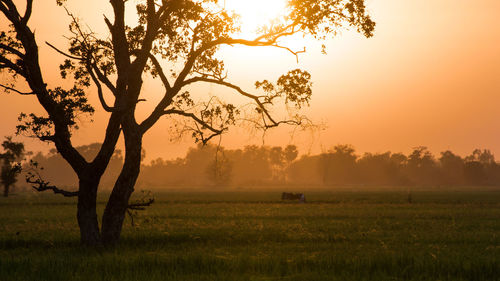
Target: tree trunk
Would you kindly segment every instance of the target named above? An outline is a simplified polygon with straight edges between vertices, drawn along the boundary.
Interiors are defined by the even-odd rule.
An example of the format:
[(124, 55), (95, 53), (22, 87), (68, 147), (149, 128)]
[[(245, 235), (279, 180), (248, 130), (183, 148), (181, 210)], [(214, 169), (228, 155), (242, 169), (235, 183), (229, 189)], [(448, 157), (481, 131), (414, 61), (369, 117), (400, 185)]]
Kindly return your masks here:
[(10, 188), (10, 186), (6, 184), (4, 186), (4, 194), (3, 192), (4, 197), (8, 197)]
[(101, 245), (101, 239), (97, 217), (96, 205), (97, 195), (97, 190), (99, 181), (95, 179), (80, 179), (79, 184), (79, 190), (77, 210), (77, 218), (80, 230), (81, 238), (81, 244), (89, 246), (97, 246)]
[(113, 245), (117, 243), (120, 237), (123, 223), (129, 203), (129, 199), (134, 190), (134, 187), (140, 171), (142, 140), (142, 136), (139, 132), (135, 130), (131, 133), (124, 130), (125, 140), (125, 159), (123, 168), (115, 184), (105, 209), (102, 222), (102, 241), (104, 245)]

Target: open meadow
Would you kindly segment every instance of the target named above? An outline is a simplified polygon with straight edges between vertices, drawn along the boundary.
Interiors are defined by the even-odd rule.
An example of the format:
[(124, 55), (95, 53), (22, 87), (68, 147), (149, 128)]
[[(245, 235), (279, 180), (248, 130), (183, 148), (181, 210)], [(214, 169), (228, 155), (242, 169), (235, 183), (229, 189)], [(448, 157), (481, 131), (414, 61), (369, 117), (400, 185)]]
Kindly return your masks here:
[[(7, 198), (0, 198), (0, 280), (277, 280), (500, 280), (500, 189), (492, 187), (442, 188), (416, 189), (412, 191), (412, 204), (408, 203), (407, 188), (344, 187), (305, 192), (307, 203), (281, 202), (279, 193), (287, 188), (275, 188), (271, 190), (209, 191), (154, 191), (156, 201), (151, 207), (135, 216), (134, 223), (127, 216), (121, 243), (114, 249), (91, 249), (79, 247), (79, 236), (76, 218), (76, 199), (62, 197), (50, 194), (19, 193)], [(102, 193), (99, 201), (101, 214), (107, 195)]]

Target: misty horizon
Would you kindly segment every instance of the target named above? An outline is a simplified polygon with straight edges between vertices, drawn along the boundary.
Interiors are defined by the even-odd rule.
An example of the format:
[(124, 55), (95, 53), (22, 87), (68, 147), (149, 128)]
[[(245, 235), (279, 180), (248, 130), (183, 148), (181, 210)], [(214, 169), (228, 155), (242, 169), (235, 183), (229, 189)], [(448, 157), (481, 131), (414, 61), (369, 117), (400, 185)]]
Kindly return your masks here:
[[(247, 187), (272, 188), (269, 186), (286, 186), (307, 190), (313, 187), (331, 188), (340, 185), (379, 186), (437, 186), (444, 186), (487, 185), (500, 186), (500, 165), (491, 151), (487, 149), (475, 149), (467, 155), (461, 156), (449, 150), (436, 154), (431, 153), (427, 148), (422, 146), (414, 148), (411, 153), (405, 153), (387, 151), (382, 153), (358, 153), (352, 145), (338, 145), (331, 148), (326, 152), (318, 154), (304, 154), (294, 145), (283, 146), (245, 146), (238, 149), (230, 149), (212, 144), (192, 146), (184, 156), (171, 159), (157, 158), (149, 161), (144, 157), (149, 153), (143, 149), (143, 160), (137, 186), (142, 190), (166, 190), (177, 187), (183, 187), (189, 189), (205, 187), (215, 191), (230, 190)], [(77, 180), (69, 165), (54, 150), (46, 154), (40, 152), (34, 153), (28, 158), (39, 164), (39, 171), (43, 179), (58, 186), (74, 187)], [(102, 179), (101, 186), (102, 190), (109, 190), (118, 174), (123, 163), (123, 151), (117, 150), (111, 160), (108, 168)], [(86, 159), (93, 159), (101, 144), (95, 143), (77, 148)], [(32, 189), (24, 183), (19, 183), (20, 191)]]
[[(367, 8), (377, 23), (376, 36), (366, 39), (354, 32), (344, 31), (337, 37), (326, 42), (327, 55), (321, 55), (320, 43), (311, 43), (306, 52), (299, 55), (299, 65), (294, 56), (280, 50), (254, 49), (235, 46), (221, 49), (221, 55), (229, 66), (234, 66), (228, 77), (248, 90), (254, 89), (254, 82), (300, 66), (311, 71), (314, 92), (309, 109), (305, 107), (304, 112), (315, 124), (324, 126), (324, 130), (297, 132), (291, 137), (291, 129), (283, 128), (267, 131), (264, 143), (270, 146), (296, 144), (303, 152), (320, 153), (337, 144), (350, 143), (362, 152), (383, 152), (388, 150), (409, 153), (414, 146), (425, 145), (434, 153), (450, 149), (463, 156), (476, 148), (489, 148), (495, 155), (500, 155), (500, 113), (498, 109), (500, 87), (500, 54), (497, 50), (500, 36), (500, 24), (497, 12), (500, 8), (500, 2), (492, 0), (457, 3), (442, 1), (434, 3), (432, 10), (427, 2), (406, 2), (386, 0), (367, 3)], [(37, 10), (31, 20), (39, 40), (63, 47), (69, 16), (52, 2), (34, 5)], [(178, 141), (169, 129), (169, 122), (162, 121), (144, 138), (144, 146), (148, 152), (147, 159), (182, 157), (194, 143), (188, 138)], [(3, 95), (3, 101), (0, 105), (3, 121), (0, 125), (0, 135), (14, 135), (21, 104), (26, 106), (23, 111), (40, 112), (40, 107), (31, 102), (29, 98), (13, 95)], [(97, 107), (91, 123), (89, 118), (81, 118), (80, 130), (74, 132), (75, 146), (102, 141), (102, 132), (105, 125), (106, 113)], [(93, 3), (68, 2), (68, 7), (98, 33), (106, 32), (100, 25), (102, 13), (109, 14), (109, 7)], [(49, 85), (56, 85), (60, 82), (58, 65), (63, 61), (63, 57), (45, 44), (40, 44), (41, 58)], [(242, 145), (262, 145), (261, 135), (242, 128), (233, 128), (222, 140), (223, 146), (234, 149)], [(145, 97), (147, 101), (140, 104), (139, 117), (151, 108), (160, 86), (157, 80), (145, 79), (145, 87), (152, 94)], [(18, 138), (27, 144), (27, 150), (48, 152), (53, 147), (28, 138)], [(192, 89), (198, 93), (225, 93), (216, 86), (202, 86)], [(89, 88), (91, 102), (98, 102), (93, 88)], [(98, 15), (92, 7), (102, 7)], [(302, 44), (292, 44), (302, 50)], [(55, 15), (47, 18), (46, 14)]]

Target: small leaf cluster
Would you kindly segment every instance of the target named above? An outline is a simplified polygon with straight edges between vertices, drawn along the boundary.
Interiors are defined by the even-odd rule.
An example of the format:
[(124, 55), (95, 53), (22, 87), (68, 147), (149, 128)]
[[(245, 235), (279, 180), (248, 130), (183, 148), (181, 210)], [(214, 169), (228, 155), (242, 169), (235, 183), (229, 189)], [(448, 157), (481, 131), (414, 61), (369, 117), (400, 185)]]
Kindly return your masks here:
[(366, 37), (372, 37), (375, 26), (375, 23), (367, 13), (365, 5), (365, 0), (291, 0), (287, 2), (291, 11), (288, 17), (289, 21), (295, 23), (300, 29), (306, 33), (312, 34), (315, 38), (324, 39), (330, 34), (336, 35), (338, 28), (347, 25), (355, 28)]
[[(262, 89), (267, 94), (264, 98), (264, 104), (273, 104), (275, 99), (280, 97), (284, 98), (285, 104), (291, 103), (298, 109), (302, 108), (304, 105), (308, 105), (312, 95), (312, 87), (311, 76), (309, 72), (298, 69), (290, 71), (286, 74), (279, 77), (275, 85), (267, 80), (257, 81), (255, 84), (256, 89)], [(257, 108), (259, 113), (262, 109)]]
[(16, 134), (24, 134), (35, 137), (39, 139), (48, 141), (53, 136), (54, 132), (53, 128), (54, 126), (53, 122), (50, 118), (37, 115), (33, 113), (28, 114), (24, 113), (20, 113), (18, 120), (21, 124), (16, 125)]
[(236, 108), (233, 104), (225, 103), (218, 99), (213, 98), (207, 103), (202, 103), (203, 109), (200, 110), (200, 113), (202, 120), (214, 128), (219, 128), (222, 130), (226, 129), (230, 125), (234, 125), (236, 121), (236, 117), (240, 114), (240, 110)]
[[(58, 108), (57, 112), (59, 113), (57, 120), (60, 124), (67, 126), (74, 129), (79, 129), (75, 119), (81, 114), (87, 114), (92, 115), (94, 112), (94, 108), (90, 105), (83, 89), (74, 86), (73, 88), (66, 90), (60, 87), (56, 87), (55, 89), (49, 89), (48, 92)], [(18, 117), (18, 121), (23, 122), (16, 126), (17, 134), (27, 134), (38, 138), (45, 141), (51, 140), (54, 133), (54, 118), (49, 117), (39, 116), (34, 113), (27, 114), (22, 112)]]
[(174, 99), (173, 103), (174, 107), (182, 110), (186, 110), (190, 108), (194, 107), (195, 104), (193, 99), (192, 99), (189, 91), (184, 91), (176, 96)]
[[(17, 75), (25, 73), (22, 62), (21, 58), (16, 54), (23, 54), (24, 50), (21, 43), (15, 36), (15, 32), (14, 27), (10, 24), (8, 31), (0, 31), (0, 45), (4, 45), (0, 49), (0, 72), (5, 69), (14, 77), (15, 79)], [(9, 66), (12, 62), (13, 67)]]
[(66, 90), (60, 87), (56, 87), (55, 89), (49, 91), (49, 93), (52, 98), (57, 104), (60, 110), (64, 115), (64, 123), (68, 126), (72, 127), (76, 126), (76, 117), (80, 114), (87, 114), (92, 115), (95, 111), (93, 107), (88, 103), (88, 99), (84, 90), (76, 86), (75, 86), (70, 89)]

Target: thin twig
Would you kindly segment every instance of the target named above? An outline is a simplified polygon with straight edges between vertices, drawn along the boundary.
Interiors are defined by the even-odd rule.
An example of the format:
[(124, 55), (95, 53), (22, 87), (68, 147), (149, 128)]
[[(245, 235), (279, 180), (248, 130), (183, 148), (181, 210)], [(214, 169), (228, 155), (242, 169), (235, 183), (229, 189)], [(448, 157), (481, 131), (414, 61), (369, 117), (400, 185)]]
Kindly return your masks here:
[(84, 61), (85, 59), (85, 58), (74, 56), (67, 53), (59, 49), (50, 43), (49, 42), (45, 42), (45, 43), (59, 53), (69, 58), (77, 60)]

